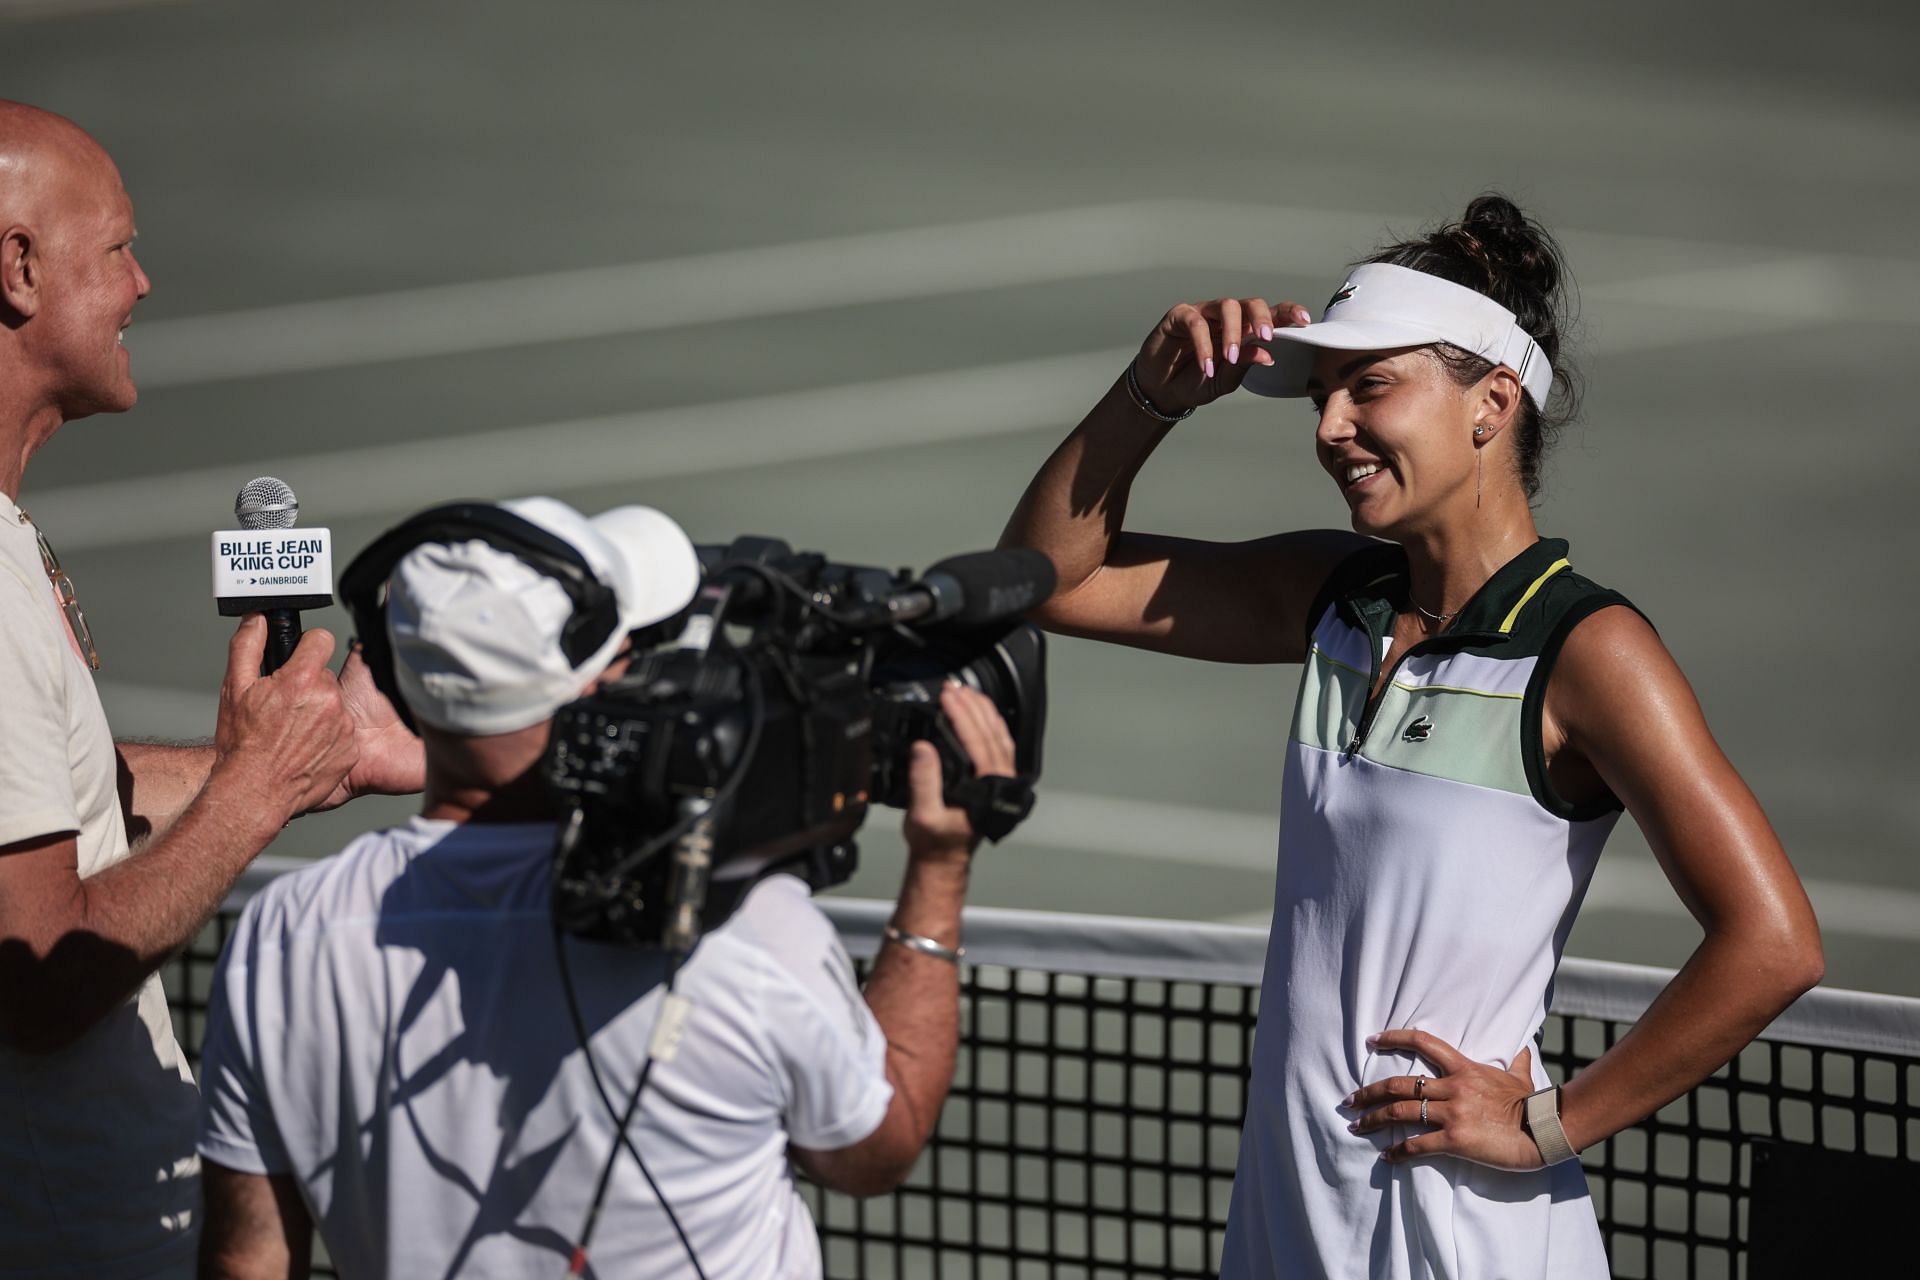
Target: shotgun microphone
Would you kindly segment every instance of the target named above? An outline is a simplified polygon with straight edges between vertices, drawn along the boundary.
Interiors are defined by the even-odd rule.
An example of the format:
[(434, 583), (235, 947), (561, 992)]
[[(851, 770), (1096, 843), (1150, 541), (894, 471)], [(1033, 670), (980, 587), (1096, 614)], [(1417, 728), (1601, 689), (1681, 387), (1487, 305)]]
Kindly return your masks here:
[(929, 625), (946, 623), (958, 628), (978, 628), (1021, 616), (1050, 597), (1057, 581), (1053, 562), (1042, 552), (1025, 548), (1011, 548), (952, 556), (929, 568), (919, 580), (894, 591), (885, 604), (894, 621)]

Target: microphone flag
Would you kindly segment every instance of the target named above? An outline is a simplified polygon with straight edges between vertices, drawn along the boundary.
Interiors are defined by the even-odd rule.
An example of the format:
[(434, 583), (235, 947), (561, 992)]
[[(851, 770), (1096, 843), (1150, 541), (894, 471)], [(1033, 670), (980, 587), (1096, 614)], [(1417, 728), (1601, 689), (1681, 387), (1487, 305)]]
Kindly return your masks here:
[(295, 529), (299, 504), (291, 488), (277, 478), (259, 477), (241, 489), (234, 508), (242, 529), (214, 531), (211, 537), (213, 593), (221, 616), (238, 616), (251, 612), (294, 611), (323, 608), (332, 604), (331, 533), (326, 527)]
[(332, 605), (331, 531), (323, 528), (275, 530), (220, 530), (211, 535), (213, 593), (221, 616), (233, 616), (276, 609), (309, 610)]

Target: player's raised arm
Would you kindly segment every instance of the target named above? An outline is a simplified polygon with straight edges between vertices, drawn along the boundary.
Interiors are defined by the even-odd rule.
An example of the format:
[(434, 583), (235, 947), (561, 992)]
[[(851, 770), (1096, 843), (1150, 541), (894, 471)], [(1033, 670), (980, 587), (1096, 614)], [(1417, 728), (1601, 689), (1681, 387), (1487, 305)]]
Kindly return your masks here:
[(1303, 655), (1306, 609), (1333, 565), (1365, 541), (1344, 530), (1300, 531), (1233, 544), (1128, 532), (1123, 524), (1132, 483), (1153, 450), (1189, 415), (1238, 388), (1247, 371), (1274, 358), (1256, 342), (1269, 340), (1275, 328), (1309, 323), (1308, 312), (1296, 304), (1224, 298), (1172, 307), (1148, 335), (1138, 356), (1036, 474), (1007, 524), (1000, 545), (1033, 547), (1052, 557), (1060, 578), (1056, 593), (1033, 617), (1050, 630), (1216, 662), (1297, 662)]

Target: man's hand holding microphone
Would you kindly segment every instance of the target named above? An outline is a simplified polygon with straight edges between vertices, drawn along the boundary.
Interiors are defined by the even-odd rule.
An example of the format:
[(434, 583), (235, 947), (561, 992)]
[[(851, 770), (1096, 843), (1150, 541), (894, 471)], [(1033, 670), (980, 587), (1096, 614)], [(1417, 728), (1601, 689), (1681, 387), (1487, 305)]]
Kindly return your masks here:
[(330, 632), (314, 631), (302, 635), (289, 660), (270, 675), (259, 674), (268, 639), (267, 619), (261, 614), (246, 615), (230, 641), (227, 671), (221, 691), (214, 743), (215, 758), (201, 798), (243, 827), (255, 823), (263, 844), (296, 815), (345, 799), (349, 777), (360, 756), (355, 717), (348, 707), (342, 685), (327, 666), (336, 644)]
[(336, 678), (327, 669), (336, 641), (326, 632), (303, 633), (298, 613), (332, 603), (330, 530), (323, 528), (294, 529), (300, 507), (291, 487), (274, 477), (259, 477), (242, 487), (234, 505), (241, 529), (213, 533), (213, 572), (215, 599), (222, 614), (244, 616), (230, 644), (228, 668), (222, 690), (210, 789), (232, 785), (264, 822), (278, 818), (273, 830), (302, 813), (333, 808), (361, 794), (408, 794), (424, 785), (423, 748), (375, 686), (356, 645)]
[(424, 783), (424, 754), (377, 690), (357, 654), (350, 655), (337, 678), (328, 666), (336, 641), (323, 630), (301, 636), (296, 611), (331, 603), (331, 568), (325, 529), (284, 536), (290, 515), (271, 533), (247, 529), (214, 535), (215, 591), (223, 614), (243, 618), (230, 643), (212, 747), (116, 743), (124, 829), (145, 840), (84, 875), (77, 832), (57, 831), (9, 846), (0, 862), (0, 990), (0, 1045), (31, 1053), (53, 1053), (73, 1043), (136, 992), (160, 963), (188, 942), (246, 867), (294, 816), (372, 792), (416, 792)]

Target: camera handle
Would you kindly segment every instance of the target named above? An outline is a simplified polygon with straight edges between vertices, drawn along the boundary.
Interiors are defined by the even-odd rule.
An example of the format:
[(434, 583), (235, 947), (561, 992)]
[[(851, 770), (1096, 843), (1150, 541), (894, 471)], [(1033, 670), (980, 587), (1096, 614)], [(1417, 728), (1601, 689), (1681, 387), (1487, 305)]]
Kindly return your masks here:
[(680, 821), (688, 824), (687, 829), (674, 843), (667, 899), (667, 922), (662, 935), (662, 946), (675, 955), (684, 956), (691, 952), (701, 935), (701, 917), (712, 869), (714, 820), (712, 799), (704, 797), (688, 797), (681, 800), (678, 807)]
[(1014, 830), (1030, 813), (1036, 800), (1031, 779), (1027, 776), (977, 775), (948, 787), (951, 802), (965, 809), (976, 835), (997, 844)]

